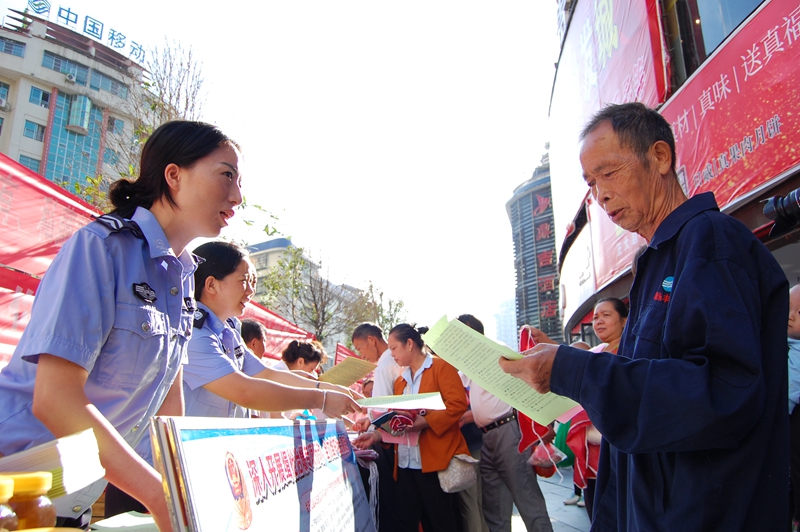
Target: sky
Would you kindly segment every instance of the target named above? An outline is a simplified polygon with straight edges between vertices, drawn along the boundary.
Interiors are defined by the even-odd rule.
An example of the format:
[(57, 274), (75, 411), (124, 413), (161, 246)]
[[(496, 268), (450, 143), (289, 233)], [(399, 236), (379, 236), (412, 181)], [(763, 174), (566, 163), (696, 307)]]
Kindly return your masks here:
[[(52, 0), (51, 21), (60, 6), (90, 16), (149, 47), (163, 44), (166, 37), (192, 47), (202, 60), (206, 94), (203, 119), (216, 124), (243, 147), (243, 189), (248, 203), (260, 205), (277, 216), (277, 228), (316, 260), (332, 281), (362, 287), (372, 282), (390, 298), (405, 302), (407, 320), (431, 326), (443, 315), (476, 314), (492, 336), (498, 305), (514, 297), (513, 241), (505, 204), (540, 163), (547, 140), (547, 113), (557, 55), (556, 0), (511, 0), (499, 2), (432, 0), (406, 2), (291, 0), (242, 1), (223, 10), (218, 3), (173, 0), (165, 1)], [(254, 245), (268, 237), (237, 221), (223, 235)], [(27, 6), (24, 0), (0, 0), (0, 13)], [(255, 213), (256, 222), (268, 221)]]

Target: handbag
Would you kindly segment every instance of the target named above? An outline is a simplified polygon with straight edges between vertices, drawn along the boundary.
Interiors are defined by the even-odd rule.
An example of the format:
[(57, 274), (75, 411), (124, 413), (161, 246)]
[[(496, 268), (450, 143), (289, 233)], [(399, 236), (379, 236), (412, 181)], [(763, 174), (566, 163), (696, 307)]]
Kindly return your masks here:
[(446, 469), (438, 472), (439, 482), (442, 490), (447, 493), (455, 493), (469, 488), (473, 486), (477, 483), (477, 476), (474, 465), (479, 461), (469, 456), (464, 454), (454, 455)]

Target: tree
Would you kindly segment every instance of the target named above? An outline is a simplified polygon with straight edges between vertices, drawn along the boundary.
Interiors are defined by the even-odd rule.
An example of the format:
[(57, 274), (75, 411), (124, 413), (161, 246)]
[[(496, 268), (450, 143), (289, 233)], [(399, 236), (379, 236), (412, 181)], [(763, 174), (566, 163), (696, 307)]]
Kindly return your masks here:
[(302, 248), (290, 246), (274, 268), (270, 269), (262, 281), (268, 292), (262, 302), (286, 318), (313, 332), (320, 341), (339, 334), (349, 335), (358, 324), (367, 321), (373, 321), (384, 327), (394, 325), (402, 314), (403, 302), (389, 299), (371, 284), (367, 290), (345, 285), (337, 285), (321, 275), (322, 264), (305, 258)]
[(402, 300), (394, 300), (385, 296), (384, 292), (378, 289), (370, 282), (369, 286), (365, 294), (370, 307), (370, 312), (368, 321), (371, 321), (379, 326), (387, 333), (391, 328), (405, 320), (404, 303)]
[(178, 41), (170, 41), (165, 37), (163, 45), (154, 47), (146, 53), (145, 73), (140, 79), (134, 75), (128, 76), (129, 91), (124, 109), (131, 120), (130, 124), (120, 128), (110, 127), (107, 137), (108, 146), (115, 154), (114, 166), (122, 178), (139, 176), (139, 160), (142, 147), (155, 129), (170, 120), (197, 120), (201, 118), (205, 97), (202, 64), (191, 47), (185, 47)]

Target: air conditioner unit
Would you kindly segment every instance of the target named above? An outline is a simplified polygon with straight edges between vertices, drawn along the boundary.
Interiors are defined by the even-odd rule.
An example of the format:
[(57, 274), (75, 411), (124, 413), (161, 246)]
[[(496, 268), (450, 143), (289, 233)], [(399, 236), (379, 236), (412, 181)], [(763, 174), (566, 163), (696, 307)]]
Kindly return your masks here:
[(76, 81), (76, 75), (72, 73), (70, 73), (66, 75), (66, 82), (71, 83), (75, 83)]
[(0, 111), (8, 111), (9, 109), (8, 103), (6, 99), (4, 98), (0, 98)]

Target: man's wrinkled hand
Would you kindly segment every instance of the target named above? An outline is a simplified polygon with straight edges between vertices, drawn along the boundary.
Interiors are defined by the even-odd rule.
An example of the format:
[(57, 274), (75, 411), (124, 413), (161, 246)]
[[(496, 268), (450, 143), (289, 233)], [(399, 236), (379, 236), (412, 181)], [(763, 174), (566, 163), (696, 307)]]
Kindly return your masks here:
[(553, 362), (555, 358), (559, 345), (555, 344), (540, 344), (525, 352), (525, 356), (521, 359), (517, 360), (509, 360), (502, 357), (499, 361), (502, 370), (511, 375), (524, 381), (538, 392), (543, 394), (550, 392), (550, 380)]

